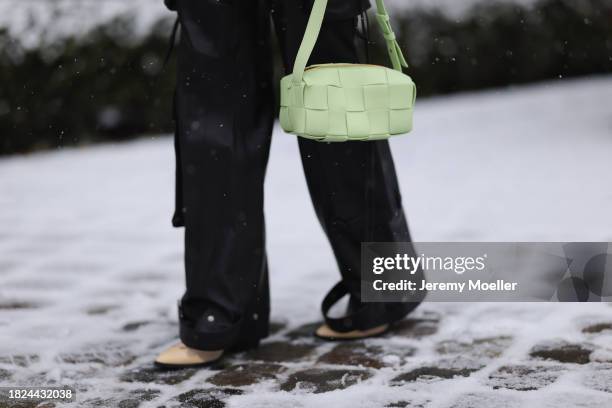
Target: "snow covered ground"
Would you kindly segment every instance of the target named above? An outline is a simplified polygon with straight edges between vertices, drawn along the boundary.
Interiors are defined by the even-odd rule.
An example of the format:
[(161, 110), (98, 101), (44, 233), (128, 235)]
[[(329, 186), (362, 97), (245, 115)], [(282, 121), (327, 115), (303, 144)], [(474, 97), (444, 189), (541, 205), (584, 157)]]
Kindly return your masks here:
[[(173, 153), (170, 137), (159, 137), (130, 142), (4, 158), (0, 160), (0, 385), (69, 384), (78, 388), (78, 406), (115, 406), (130, 398), (145, 407), (171, 406), (176, 396), (190, 407), (186, 393), (194, 389), (209, 389), (215, 371), (205, 370), (167, 379), (149, 371), (154, 354), (176, 337), (176, 299), (182, 294), (182, 230), (170, 228), (173, 194)], [(421, 100), (415, 113), (416, 129), (411, 135), (391, 141), (405, 205), (415, 241), (562, 241), (571, 240), (612, 241), (610, 154), (612, 150), (612, 77), (608, 76)], [(321, 357), (336, 345), (319, 344), (304, 357), (280, 362), (284, 372), (222, 396), (229, 407), (381, 407), (386, 405), (400, 407), (612, 407), (612, 308), (607, 304), (425, 304), (414, 315), (416, 327), (400, 335), (367, 341), (368, 346), (381, 348), (382, 367), (369, 368), (369, 377), (356, 385), (322, 393), (279, 389), (279, 383), (303, 369), (339, 367)], [(332, 255), (311, 208), (298, 156), (295, 137), (275, 131), (266, 189), (266, 207), (272, 292), (273, 318), (282, 328), (269, 341), (287, 345), (296, 327), (319, 319), (318, 305), (325, 291), (338, 279)], [(229, 362), (258, 360), (239, 355)], [(398, 376), (406, 381), (395, 386)], [(310, 344), (306, 337), (297, 343)]]

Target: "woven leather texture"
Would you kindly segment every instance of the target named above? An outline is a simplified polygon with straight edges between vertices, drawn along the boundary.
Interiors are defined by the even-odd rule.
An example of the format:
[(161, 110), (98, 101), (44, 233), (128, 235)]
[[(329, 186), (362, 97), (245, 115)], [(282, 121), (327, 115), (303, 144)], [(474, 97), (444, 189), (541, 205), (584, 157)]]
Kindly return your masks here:
[(301, 83), (295, 83), (291, 75), (285, 76), (281, 81), (281, 99), (280, 122), (284, 131), (304, 137), (327, 142), (358, 140), (378, 140), (409, 132), (412, 128), (413, 107), (416, 96), (416, 87), (410, 77), (398, 71), (381, 66), (353, 64), (326, 64), (312, 66), (305, 70)]

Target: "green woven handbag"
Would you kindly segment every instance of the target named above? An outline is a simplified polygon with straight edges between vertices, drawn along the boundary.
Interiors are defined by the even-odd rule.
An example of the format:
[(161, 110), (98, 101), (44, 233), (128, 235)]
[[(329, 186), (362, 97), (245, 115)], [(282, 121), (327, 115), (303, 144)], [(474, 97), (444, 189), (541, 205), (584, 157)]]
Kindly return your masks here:
[(315, 0), (306, 31), (295, 61), (293, 73), (281, 79), (281, 102), (280, 119), (281, 127), (287, 132), (310, 139), (328, 142), (335, 142), (355, 140), (367, 141), (384, 139), (411, 131), (413, 110), (416, 94), (416, 87), (410, 77), (402, 73), (402, 66), (408, 67), (390, 25), (389, 16), (382, 0), (376, 0), (377, 8), (377, 20), (383, 32), (393, 69), (381, 66), (357, 64), (327, 64), (315, 65), (305, 68), (319, 35), (328, 0)]

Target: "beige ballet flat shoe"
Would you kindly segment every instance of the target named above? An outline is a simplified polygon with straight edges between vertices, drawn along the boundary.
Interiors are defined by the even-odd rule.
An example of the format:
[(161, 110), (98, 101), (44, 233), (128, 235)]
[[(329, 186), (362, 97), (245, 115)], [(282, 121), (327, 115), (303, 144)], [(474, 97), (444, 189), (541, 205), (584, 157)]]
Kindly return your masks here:
[(188, 347), (181, 342), (178, 342), (165, 350), (159, 354), (154, 362), (156, 366), (163, 368), (178, 368), (201, 367), (213, 364), (219, 360), (223, 354), (223, 350), (219, 350), (211, 351), (194, 349)]
[(322, 339), (327, 340), (355, 340), (367, 338), (381, 335), (388, 331), (390, 325), (388, 324), (378, 326), (374, 328), (362, 331), (360, 330), (355, 330), (347, 332), (339, 332), (335, 331), (325, 324), (324, 324), (315, 331), (315, 336)]

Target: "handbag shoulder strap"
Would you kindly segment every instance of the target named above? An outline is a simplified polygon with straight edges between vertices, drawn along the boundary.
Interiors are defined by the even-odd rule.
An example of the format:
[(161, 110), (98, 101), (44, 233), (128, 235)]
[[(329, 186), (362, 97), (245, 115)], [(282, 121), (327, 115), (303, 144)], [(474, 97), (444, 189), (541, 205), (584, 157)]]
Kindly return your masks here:
[[(327, 6), (328, 0), (315, 0), (306, 29), (305, 33), (294, 64), (293, 77), (293, 82), (297, 83), (301, 83), (305, 69), (319, 35)], [(409, 67), (397, 42), (395, 35), (390, 24), (390, 19), (383, 0), (376, 0), (377, 11), (376, 16), (378, 23), (386, 42), (388, 53), (394, 70), (402, 71), (402, 67)]]

